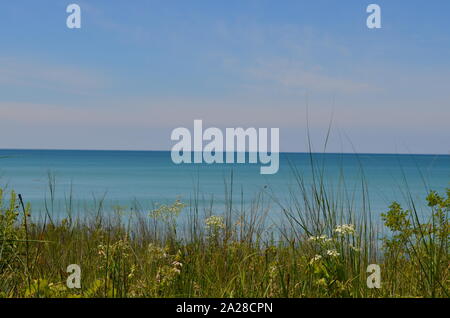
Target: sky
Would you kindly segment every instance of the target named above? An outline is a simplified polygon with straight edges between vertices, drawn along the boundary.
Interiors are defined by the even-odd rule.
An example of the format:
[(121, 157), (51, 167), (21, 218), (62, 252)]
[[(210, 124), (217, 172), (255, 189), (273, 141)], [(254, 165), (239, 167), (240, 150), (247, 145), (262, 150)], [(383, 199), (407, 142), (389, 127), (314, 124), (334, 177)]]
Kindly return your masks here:
[[(450, 4), (449, 0), (349, 1), (195, 0), (128, 1), (110, 0), (46, 0), (34, 1), (17, 0), (0, 2), (0, 148), (162, 150), (169, 150), (174, 143), (170, 138), (171, 131), (178, 127), (193, 128), (193, 119), (202, 119), (204, 127), (241, 127), (280, 128), (280, 150), (298, 152), (308, 151), (308, 134), (315, 151), (377, 153), (415, 153), (450, 154), (450, 33), (449, 20)], [(381, 7), (382, 29), (368, 29), (366, 7), (374, 2)], [(66, 7), (73, 2), (81, 7), (81, 29), (68, 29)], [(329, 126), (331, 130), (329, 141), (324, 147)]]

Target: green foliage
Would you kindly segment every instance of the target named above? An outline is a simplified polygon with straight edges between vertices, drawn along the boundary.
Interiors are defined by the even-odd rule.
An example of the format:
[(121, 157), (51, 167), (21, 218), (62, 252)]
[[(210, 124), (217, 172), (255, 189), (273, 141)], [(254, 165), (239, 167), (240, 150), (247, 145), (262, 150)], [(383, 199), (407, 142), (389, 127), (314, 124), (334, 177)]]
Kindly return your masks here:
[[(405, 210), (398, 203), (394, 202), (387, 213), (381, 215), (386, 227), (392, 231), (392, 235), (384, 238), (385, 261), (392, 269), (391, 277), (401, 276), (419, 289), (419, 293), (424, 296), (448, 296), (449, 254), (449, 224), (448, 215), (450, 208), (450, 190), (447, 190), (447, 199), (432, 190), (427, 197), (428, 205), (431, 209), (429, 220), (422, 223), (415, 207)], [(393, 291), (398, 291), (398, 286), (390, 285)], [(402, 267), (402, 271), (394, 270)]]
[(12, 191), (9, 202), (5, 202), (3, 190), (0, 188), (0, 277), (4, 277), (4, 281), (0, 283), (0, 287), (8, 280), (18, 275), (10, 270), (11, 267), (17, 267), (21, 273), (24, 270), (21, 267), (20, 259), (18, 253), (19, 247), (23, 240), (23, 231), (19, 225), (18, 216), (19, 214), (16, 205), (16, 194)]
[[(426, 297), (448, 297), (449, 263), (448, 234), (449, 190), (446, 197), (431, 191), (427, 198), (429, 209), (427, 222), (422, 222), (414, 207), (405, 210), (399, 203), (393, 203), (381, 218), (391, 233), (383, 238), (382, 250), (370, 242), (376, 233), (369, 225), (350, 221), (342, 222), (344, 218), (325, 210), (331, 203), (326, 204), (323, 193), (317, 195), (318, 201), (310, 206), (320, 211), (322, 219), (313, 215), (311, 220), (287, 218), (292, 222), (274, 240), (273, 228), (257, 227), (265, 222), (256, 215), (240, 215), (234, 219), (226, 213), (222, 216), (208, 214), (194, 222), (188, 224), (189, 234), (177, 239), (176, 219), (186, 205), (178, 201), (171, 205), (160, 206), (152, 211), (137, 223), (123, 223), (125, 208), (120, 207), (120, 218), (101, 219), (97, 214), (93, 223), (83, 220), (75, 220), (70, 217), (51, 223), (29, 222), (30, 207), (20, 214), (14, 192), (6, 202), (0, 190), (0, 297), (398, 297), (403, 296)], [(382, 270), (382, 288), (378, 290), (367, 289), (367, 264), (378, 263)], [(69, 289), (66, 285), (68, 264), (79, 264), (82, 270), (81, 289)]]

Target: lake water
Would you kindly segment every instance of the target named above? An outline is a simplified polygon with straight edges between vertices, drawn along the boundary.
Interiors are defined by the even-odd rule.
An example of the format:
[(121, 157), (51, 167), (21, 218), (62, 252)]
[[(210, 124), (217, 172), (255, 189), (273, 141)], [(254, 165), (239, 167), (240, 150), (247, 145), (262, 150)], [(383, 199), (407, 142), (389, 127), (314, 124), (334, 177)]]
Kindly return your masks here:
[[(80, 210), (95, 198), (99, 199), (105, 196), (105, 208), (118, 205), (129, 207), (138, 202), (145, 209), (150, 208), (153, 203), (170, 203), (177, 199), (187, 203), (197, 192), (201, 203), (207, 205), (213, 197), (216, 210), (223, 211), (225, 199), (225, 184), (230, 187), (231, 171), (233, 175), (233, 200), (239, 205), (248, 206), (252, 199), (261, 191), (269, 193), (280, 201), (288, 203), (290, 196), (299, 192), (293, 172), (294, 167), (303, 177), (305, 185), (309, 186), (313, 182), (312, 165), (323, 172), (326, 187), (332, 192), (344, 188), (341, 182), (345, 178), (345, 188), (348, 193), (353, 194), (357, 203), (361, 196), (361, 184), (363, 176), (369, 191), (372, 212), (377, 214), (386, 210), (392, 200), (403, 201), (406, 192), (422, 204), (428, 188), (443, 193), (450, 185), (450, 155), (402, 155), (380, 154), (315, 154), (297, 153), (280, 153), (280, 171), (273, 175), (260, 175), (260, 164), (173, 164), (169, 152), (159, 151), (91, 151), (59, 150), (0, 150), (0, 184), (8, 189), (14, 189), (17, 193), (21, 193), (25, 201), (31, 203), (35, 212), (43, 209), (45, 200), (50, 198), (48, 174), (52, 174), (56, 180), (54, 213), (64, 213), (65, 203), (72, 193), (74, 205)], [(276, 211), (278, 206), (274, 205), (272, 209)]]

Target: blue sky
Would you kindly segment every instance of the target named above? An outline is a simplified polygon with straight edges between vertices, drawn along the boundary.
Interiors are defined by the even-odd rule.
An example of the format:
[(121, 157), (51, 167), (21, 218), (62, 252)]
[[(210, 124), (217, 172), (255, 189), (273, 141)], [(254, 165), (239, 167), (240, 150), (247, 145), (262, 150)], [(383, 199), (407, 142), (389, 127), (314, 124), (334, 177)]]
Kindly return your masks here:
[[(177, 127), (192, 127), (194, 119), (203, 119), (204, 126), (231, 127), (280, 127), (280, 149), (287, 151), (306, 151), (307, 120), (316, 151), (321, 150), (328, 126), (332, 117), (332, 136), (327, 149), (333, 152), (423, 153), (450, 153), (450, 29), (448, 25), (450, 2), (446, 0), (424, 1), (298, 1), (229, 1), (186, 0), (172, 1), (107, 1), (15, 0), (0, 4), (0, 148), (111, 149), (171, 149), (170, 132)], [(382, 11), (382, 30), (369, 30), (366, 26), (366, 6), (371, 3), (380, 4)], [(82, 11), (82, 29), (72, 31), (66, 27), (66, 5), (78, 3)]]

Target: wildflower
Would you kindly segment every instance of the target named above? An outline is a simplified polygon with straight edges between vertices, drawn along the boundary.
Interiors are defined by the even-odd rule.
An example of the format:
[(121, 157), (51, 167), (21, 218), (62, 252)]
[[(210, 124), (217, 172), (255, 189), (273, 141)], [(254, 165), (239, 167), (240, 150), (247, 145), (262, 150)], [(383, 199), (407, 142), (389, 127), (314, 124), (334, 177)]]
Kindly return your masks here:
[(336, 233), (340, 235), (350, 235), (355, 234), (355, 226), (352, 224), (344, 224), (342, 225), (338, 225), (334, 231)]
[(172, 265), (177, 268), (181, 268), (183, 265), (181, 262), (175, 261), (171, 263), (173, 264)]
[(326, 243), (331, 241), (332, 239), (327, 237), (326, 235), (322, 235), (318, 236), (312, 236), (307, 239), (310, 241), (322, 243)]
[(170, 285), (174, 282), (177, 276), (181, 274), (181, 269), (176, 267), (171, 267), (167, 265), (163, 265), (162, 267), (159, 267), (157, 272), (156, 279), (156, 283), (162, 288), (168, 287)]
[(321, 259), (322, 259), (322, 255), (316, 254), (318, 255), (316, 255), (310, 260), (310, 264), (314, 264), (313, 263), (318, 261)]
[(216, 230), (225, 228), (225, 223), (224, 225), (223, 217), (219, 216), (213, 216), (215, 215), (208, 217), (205, 221), (206, 227), (210, 229)]
[(175, 274), (179, 274), (181, 273), (181, 269), (183, 265), (181, 262), (175, 260), (175, 261), (172, 262), (172, 270)]
[(149, 212), (149, 215), (151, 218), (158, 219), (162, 220), (166, 222), (171, 220), (175, 220), (186, 205), (181, 202), (177, 200), (171, 205), (160, 205), (155, 209)]
[(168, 257), (167, 250), (163, 248), (159, 247), (152, 243), (150, 243), (148, 247), (148, 251), (151, 256), (157, 259), (163, 259)]
[(328, 251), (326, 252), (328, 256), (337, 257), (341, 254), (339, 253), (334, 249), (330, 250), (326, 250)]
[(315, 241), (313, 242), (318, 241), (320, 240), (320, 237), (318, 236), (312, 236), (307, 239), (310, 241)]

